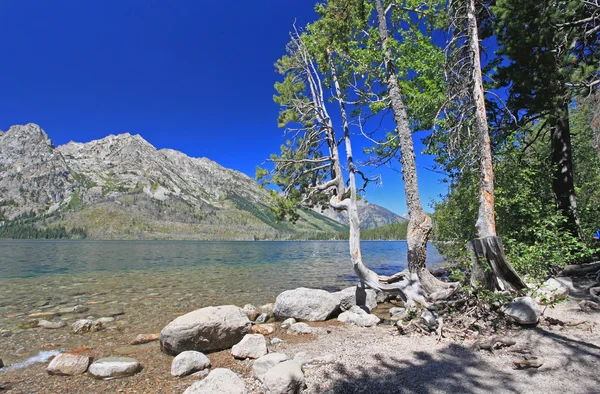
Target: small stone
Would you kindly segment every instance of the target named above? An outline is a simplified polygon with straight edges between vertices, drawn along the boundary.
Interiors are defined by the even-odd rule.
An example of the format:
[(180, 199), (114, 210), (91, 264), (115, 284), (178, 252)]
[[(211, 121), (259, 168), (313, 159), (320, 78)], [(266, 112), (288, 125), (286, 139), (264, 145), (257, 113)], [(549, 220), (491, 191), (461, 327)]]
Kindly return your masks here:
[(246, 394), (247, 392), (244, 381), (239, 376), (229, 369), (221, 368), (216, 368), (210, 372), (208, 376), (202, 380), (196, 382), (186, 389), (183, 394)]
[(133, 375), (141, 370), (141, 364), (136, 359), (127, 357), (108, 357), (106, 358), (101, 358), (90, 365), (89, 370), (90, 375), (98, 379), (104, 379), (124, 377)]
[(255, 323), (258, 324), (262, 324), (266, 322), (270, 319), (270, 315), (266, 313), (262, 313), (256, 318)]
[(292, 324), (288, 330), (288, 333), (293, 334), (310, 334), (312, 333), (312, 329), (308, 324), (304, 323), (300, 322), (302, 323), (296, 323)]
[(422, 312), (421, 317), (421, 321), (431, 330), (435, 329), (437, 325), (437, 316), (432, 312), (428, 310), (426, 310)]
[(275, 325), (273, 324), (261, 324), (259, 325), (255, 325), (251, 327), (250, 332), (251, 333), (255, 334), (268, 335), (272, 334), (275, 330)]
[(38, 322), (38, 326), (47, 329), (56, 329), (61, 328), (66, 326), (66, 323), (63, 321), (53, 321), (41, 320)]
[(299, 363), (293, 360), (290, 360), (279, 363), (272, 368), (264, 375), (263, 386), (266, 394), (291, 394), (300, 393), (305, 385), (304, 375)]
[(64, 375), (68, 376), (77, 375), (85, 373), (88, 368), (90, 358), (86, 356), (68, 353), (61, 353), (52, 360), (46, 369), (49, 375)]
[(277, 345), (280, 344), (284, 342), (282, 339), (275, 337), (276, 338), (272, 338), (270, 342), (272, 346), (273, 345)]
[(295, 323), (297, 322), (296, 319), (292, 318), (287, 318), (289, 319), (284, 320), (281, 325), (280, 327), (284, 329), (286, 329), (290, 327)]
[(98, 331), (102, 329), (102, 323), (97, 323), (92, 320), (88, 319), (81, 319), (74, 322), (71, 326), (73, 333), (78, 334)]
[(134, 340), (129, 343), (132, 345), (136, 345), (143, 344), (159, 340), (160, 338), (160, 334), (156, 333), (151, 333), (153, 334), (139, 334)]
[(202, 353), (195, 351), (184, 351), (175, 357), (172, 362), (171, 369), (171, 375), (173, 376), (180, 377), (188, 375), (194, 372), (203, 370), (210, 367), (211, 363), (208, 357)]
[(103, 325), (109, 323), (114, 322), (116, 319), (113, 317), (102, 317), (95, 320), (94, 323), (97, 324), (99, 323)]
[(338, 321), (345, 323), (353, 324), (362, 327), (369, 327), (377, 325), (381, 321), (377, 316), (370, 314), (366, 312), (361, 308), (357, 306), (353, 306), (349, 310), (342, 313), (338, 316)]
[(253, 374), (258, 380), (262, 382), (265, 374), (273, 367), (277, 364), (289, 360), (288, 356), (282, 353), (270, 353), (255, 360), (253, 364)]
[(406, 312), (406, 308), (400, 307), (393, 307), (389, 309), (390, 316), (396, 315), (397, 314)]
[(254, 321), (258, 316), (260, 314), (257, 308), (250, 304), (246, 304), (242, 309), (246, 314), (247, 315), (249, 320)]
[(259, 334), (246, 334), (242, 340), (237, 344), (232, 347), (231, 352), (234, 357), (240, 359), (245, 359), (250, 358), (254, 359), (258, 358), (267, 354), (267, 350), (266, 341), (264, 336)]

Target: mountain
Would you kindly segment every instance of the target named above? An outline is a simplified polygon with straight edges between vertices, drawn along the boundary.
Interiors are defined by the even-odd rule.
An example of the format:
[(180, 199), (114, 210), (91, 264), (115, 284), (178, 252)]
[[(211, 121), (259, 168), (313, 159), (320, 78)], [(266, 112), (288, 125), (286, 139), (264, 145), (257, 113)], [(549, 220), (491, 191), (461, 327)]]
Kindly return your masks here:
[(138, 135), (125, 134), (113, 135), (86, 143), (71, 142), (56, 148), (42, 129), (33, 123), (23, 126), (13, 126), (6, 132), (0, 132), (0, 219), (12, 223), (25, 220), (38, 228), (84, 229), (91, 238), (114, 239), (279, 239), (303, 232), (333, 232), (345, 229), (338, 217), (330, 218), (310, 210), (300, 211), (300, 218), (295, 224), (278, 222), (269, 207), (269, 193), (244, 173), (225, 168), (207, 158), (192, 158), (180, 152), (169, 149), (158, 150)]
[[(408, 220), (381, 206), (375, 204), (371, 204), (360, 199), (358, 202), (359, 217), (361, 224), (361, 229), (372, 229), (397, 223), (402, 223)], [(346, 212), (342, 212), (331, 209), (326, 209), (326, 210), (318, 212), (327, 217), (348, 226), (349, 224), (348, 218)]]

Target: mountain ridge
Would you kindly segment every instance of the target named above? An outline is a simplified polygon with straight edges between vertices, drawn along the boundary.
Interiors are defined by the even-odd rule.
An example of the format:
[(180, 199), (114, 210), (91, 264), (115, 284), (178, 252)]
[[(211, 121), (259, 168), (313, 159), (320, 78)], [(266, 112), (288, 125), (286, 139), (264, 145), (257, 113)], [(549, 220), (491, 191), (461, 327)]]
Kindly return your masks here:
[(226, 168), (207, 158), (194, 158), (170, 148), (157, 149), (138, 134), (113, 134), (86, 143), (71, 141), (56, 148), (39, 125), (16, 125), (0, 135), (0, 219), (12, 219), (31, 211), (36, 213), (36, 227), (63, 226), (67, 228), (83, 227), (91, 238), (110, 239), (147, 239), (281, 239), (303, 232), (327, 232), (343, 230), (343, 217), (322, 215), (317, 212), (302, 210), (297, 224), (277, 222), (269, 207), (269, 192), (244, 173)]

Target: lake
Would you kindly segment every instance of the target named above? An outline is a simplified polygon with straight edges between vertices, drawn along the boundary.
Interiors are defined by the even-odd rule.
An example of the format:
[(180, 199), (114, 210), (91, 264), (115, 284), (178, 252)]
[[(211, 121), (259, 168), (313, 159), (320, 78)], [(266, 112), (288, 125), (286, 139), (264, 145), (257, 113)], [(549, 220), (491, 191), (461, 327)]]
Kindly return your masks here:
[[(120, 312), (111, 330), (102, 331), (80, 343), (88, 346), (90, 339), (102, 341), (117, 333), (120, 338), (130, 338), (142, 332), (157, 332), (176, 316), (204, 306), (230, 304), (242, 306), (248, 302), (258, 306), (273, 301), (279, 292), (299, 287), (308, 287), (338, 290), (356, 283), (346, 241), (250, 242), (174, 241), (53, 241), (0, 240), (0, 340), (15, 360), (36, 352), (62, 330), (24, 329), (19, 327), (33, 313), (51, 313), (76, 305), (85, 306), (84, 312), (51, 316), (48, 320), (64, 320), (69, 324), (75, 319), (90, 316), (97, 318)], [(361, 244), (365, 265), (381, 274), (391, 274), (406, 268), (406, 242), (368, 241)], [(428, 247), (428, 266), (442, 263), (442, 259), (433, 246)], [(79, 336), (62, 336), (59, 343), (76, 347)]]

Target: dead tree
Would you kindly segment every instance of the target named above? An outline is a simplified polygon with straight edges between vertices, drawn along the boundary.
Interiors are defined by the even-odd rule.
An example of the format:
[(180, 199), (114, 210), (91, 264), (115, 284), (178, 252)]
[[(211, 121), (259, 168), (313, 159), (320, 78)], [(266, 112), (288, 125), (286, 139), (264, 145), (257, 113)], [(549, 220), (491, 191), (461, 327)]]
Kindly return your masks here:
[[(472, 284), (479, 284), (485, 288), (492, 290), (503, 288), (509, 288), (517, 291), (527, 287), (507, 260), (504, 252), (501, 238), (497, 236), (496, 229), (494, 203), (494, 176), (491, 145), (486, 112), (483, 81), (481, 67), (476, 6), (476, 0), (454, 0), (449, 3), (452, 39), (447, 48), (447, 81), (449, 93), (447, 118), (455, 121), (450, 130), (453, 139), (468, 138), (467, 147), (473, 150), (478, 163), (479, 179), (479, 204), (478, 217), (475, 225), (479, 238), (471, 240), (468, 247), (471, 252), (473, 265), (471, 280)], [(473, 134), (465, 136), (463, 131), (473, 129)], [(453, 146), (465, 146), (458, 142)]]

